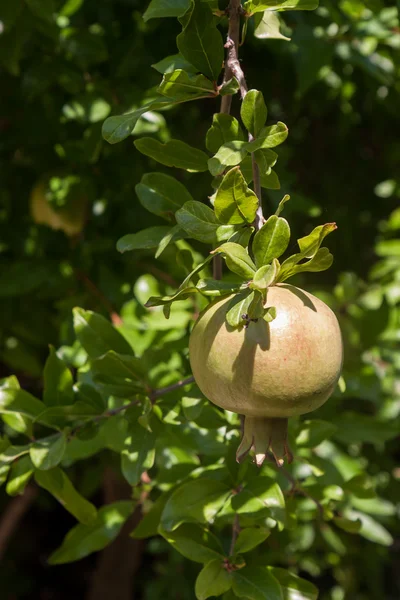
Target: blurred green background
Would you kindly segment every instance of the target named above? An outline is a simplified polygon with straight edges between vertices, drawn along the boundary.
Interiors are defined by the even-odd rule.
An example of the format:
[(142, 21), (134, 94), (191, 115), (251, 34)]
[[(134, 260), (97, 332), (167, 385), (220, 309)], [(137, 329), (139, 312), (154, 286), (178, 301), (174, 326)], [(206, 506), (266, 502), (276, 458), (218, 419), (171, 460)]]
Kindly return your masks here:
[[(399, 3), (377, 0), (322, 0), (316, 12), (285, 13), (281, 31), (293, 41), (257, 39), (250, 28), (240, 55), (249, 86), (263, 90), (271, 122), (281, 120), (289, 126), (289, 139), (279, 150), (278, 174), (283, 188), (264, 194), (265, 215), (273, 210), (285, 192), (292, 195), (285, 214), (298, 238), (320, 223), (336, 221), (338, 230), (327, 243), (336, 259), (329, 272), (299, 278), (297, 282), (327, 300), (340, 317), (346, 345), (345, 390), (335, 404), (319, 411), (318, 417), (339, 423), (340, 433), (335, 439), (337, 460), (349, 453), (347, 468), (368, 469), (377, 488), (378, 499), (359, 499), (359, 507), (366, 515), (365, 535), (340, 537), (315, 530), (305, 519), (296, 535), (284, 533), (285, 552), (321, 590), (320, 600), (397, 600), (400, 596), (400, 531), (398, 520), (400, 493), (399, 447), (400, 381), (400, 34)], [(164, 222), (144, 210), (134, 192), (143, 172), (155, 170), (156, 164), (134, 150), (132, 138), (112, 147), (101, 139), (101, 124), (107, 116), (138, 107), (153, 96), (162, 76), (151, 65), (176, 52), (175, 37), (180, 31), (176, 19), (142, 21), (147, 2), (136, 0), (0, 0), (0, 378), (16, 373), (22, 386), (37, 395), (42, 389), (42, 371), (50, 344), (61, 348), (73, 367), (79, 364), (79, 349), (74, 343), (71, 309), (78, 305), (114, 318), (131, 315), (132, 300), (143, 304), (155, 284), (163, 291), (183, 279), (184, 270), (176, 259), (177, 249), (173, 244), (156, 260), (151, 249), (120, 255), (114, 248), (119, 237)], [(0, 564), (0, 587), (3, 600), (32, 599), (103, 598), (95, 589), (106, 569), (95, 555), (67, 566), (49, 567), (46, 561), (74, 520), (42, 491), (32, 502), (10, 538)], [(109, 599), (191, 600), (197, 568), (156, 537), (145, 543), (129, 540), (117, 560), (124, 563), (134, 595), (124, 596), (122, 580)], [(212, 99), (141, 117), (132, 135), (151, 135), (163, 141), (173, 137), (203, 148), (205, 134), (219, 105)], [(101, 502), (108, 494), (103, 471), (113, 466), (111, 451), (74, 466), (81, 492)], [(175, 350), (186, 347), (189, 316), (181, 321), (148, 326), (148, 339), (158, 350), (157, 360), (168, 364), (171, 339)], [(210, 193), (209, 177), (176, 173), (197, 200), (206, 200)], [(13, 501), (0, 489), (0, 507), (3, 515)], [(49, 206), (55, 213), (54, 229), (42, 223)], [(239, 102), (234, 97), (233, 114), (238, 114)], [(193, 249), (207, 252), (200, 243)]]

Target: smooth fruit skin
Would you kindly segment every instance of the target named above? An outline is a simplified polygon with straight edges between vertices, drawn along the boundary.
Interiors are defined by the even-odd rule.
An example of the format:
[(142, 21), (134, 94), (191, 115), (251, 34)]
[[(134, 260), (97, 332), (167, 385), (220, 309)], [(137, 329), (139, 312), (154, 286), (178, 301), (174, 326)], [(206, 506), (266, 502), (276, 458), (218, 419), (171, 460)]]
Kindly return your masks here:
[(277, 315), (275, 320), (268, 324), (262, 319), (250, 323), (248, 327), (233, 329), (225, 321), (226, 309), (231, 297), (216, 301), (205, 310), (196, 323), (191, 335), (189, 347), (192, 371), (197, 384), (204, 395), (219, 407), (250, 417), (266, 417), (285, 418), (310, 412), (318, 408), (331, 396), (340, 376), (343, 359), (343, 345), (338, 321), (329, 307), (315, 296), (288, 284), (279, 284), (268, 289), (266, 306), (276, 306)]

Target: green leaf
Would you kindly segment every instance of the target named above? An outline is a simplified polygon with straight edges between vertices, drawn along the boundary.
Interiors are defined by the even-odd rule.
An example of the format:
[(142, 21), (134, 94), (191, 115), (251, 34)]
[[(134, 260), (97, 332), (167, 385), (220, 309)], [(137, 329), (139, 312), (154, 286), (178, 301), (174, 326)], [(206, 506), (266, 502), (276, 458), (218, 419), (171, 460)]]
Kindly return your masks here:
[(151, 0), (149, 5), (143, 16), (144, 21), (147, 21), (153, 18), (179, 17), (185, 14), (189, 9), (191, 4), (191, 0)]
[(161, 522), (162, 528), (168, 531), (173, 531), (179, 527), (182, 523), (209, 523), (213, 522), (216, 516), (231, 495), (231, 489), (225, 484), (217, 480), (200, 477), (197, 479), (183, 484), (174, 491), (165, 506), (162, 516)]
[(351, 533), (355, 534), (359, 532), (362, 526), (361, 519), (350, 519), (343, 517), (334, 517), (333, 521), (337, 527), (347, 532), (347, 533)]
[(73, 309), (74, 325), (75, 334), (90, 358), (96, 358), (109, 351), (113, 350), (118, 353), (132, 355), (133, 352), (129, 344), (121, 334), (113, 327), (111, 323), (102, 316), (92, 311), (86, 311), (78, 307)]
[(156, 437), (154, 433), (146, 429), (138, 424), (130, 427), (121, 456), (121, 470), (123, 475), (130, 485), (136, 485), (140, 482), (142, 474), (153, 466), (155, 458), (155, 447)]
[(283, 600), (317, 600), (318, 596), (318, 589), (313, 584), (306, 580), (301, 578), (285, 569), (274, 567), (269, 567), (268, 570), (280, 584), (283, 595)]
[(158, 245), (155, 255), (156, 260), (160, 256), (167, 246), (171, 243), (179, 240), (183, 238), (187, 237), (187, 233), (178, 225), (173, 226), (167, 234), (162, 238)]
[(22, 494), (26, 486), (34, 473), (34, 467), (29, 456), (24, 456), (12, 464), (7, 482), (6, 491), (8, 495), (13, 496), (20, 494)]
[[(158, 534), (162, 513), (166, 503), (171, 494), (167, 491), (158, 498), (147, 512), (145, 512), (140, 521), (129, 536), (135, 539), (143, 539), (155, 536)], [(164, 534), (163, 530), (160, 531)]]
[(237, 119), (236, 119), (230, 115), (222, 113), (213, 114), (213, 121), (211, 126), (206, 135), (206, 146), (209, 151), (213, 153), (217, 153), (221, 146), (233, 141), (245, 141), (243, 132)]
[(229, 590), (232, 586), (232, 574), (225, 569), (221, 559), (216, 559), (209, 562), (201, 571), (196, 579), (195, 588), (195, 592), (197, 600), (205, 600), (212, 596), (220, 596)]
[(240, 291), (240, 287), (243, 283), (241, 282), (219, 281), (212, 279), (200, 279), (196, 286), (197, 290), (204, 295), (208, 297), (220, 297), (234, 293)]
[(261, 476), (252, 480), (246, 485), (244, 489), (232, 498), (232, 506), (234, 510), (240, 514), (251, 515), (259, 517), (269, 514), (269, 509), (284, 509), (285, 505), (284, 497), (279, 485), (267, 477)]
[(282, 590), (278, 582), (266, 567), (246, 567), (233, 573), (233, 592), (240, 598), (246, 598), (250, 600), (283, 600)]
[(235, 328), (245, 324), (247, 321), (250, 307), (254, 299), (254, 292), (248, 289), (241, 292), (232, 298), (227, 307), (226, 320), (230, 326)]
[(262, 188), (269, 189), (278, 190), (282, 187), (281, 186), (279, 179), (275, 171), (271, 170), (269, 174), (268, 175), (262, 174), (260, 176), (260, 183)]
[(286, 140), (288, 133), (288, 129), (286, 125), (281, 122), (276, 123), (278, 124), (267, 127), (264, 127), (260, 132), (256, 140), (246, 143), (245, 146), (246, 151), (250, 153), (255, 151), (259, 149), (266, 149), (275, 147), (279, 145)]
[(199, 241), (206, 243), (214, 244), (219, 241), (229, 238), (233, 234), (235, 230), (232, 225), (221, 225), (217, 219), (213, 210), (203, 203), (195, 201), (190, 201), (185, 203), (183, 207), (176, 212), (176, 219), (181, 228), (191, 237)]
[(243, 6), (247, 13), (250, 15), (267, 10), (273, 11), (300, 10), (313, 10), (317, 8), (319, 4), (319, 0), (248, 0)]
[(196, 2), (189, 21), (181, 34), (177, 38), (177, 45), (180, 52), (184, 57), (202, 73), (211, 79), (216, 80), (221, 72), (224, 56), (223, 40), (221, 35), (214, 22), (214, 18), (210, 8), (205, 2)]
[(222, 254), (226, 261), (226, 265), (230, 270), (246, 280), (252, 279), (256, 271), (256, 267), (245, 248), (239, 244), (231, 242), (227, 242), (220, 246), (211, 253), (214, 254)]
[(45, 404), (27, 392), (21, 389), (9, 387), (0, 387), (0, 414), (8, 414), (19, 413), (31, 419), (35, 419), (46, 408)]
[(255, 193), (248, 187), (239, 167), (233, 167), (224, 177), (219, 187), (215, 198), (214, 207), (215, 213), (220, 222), (227, 224), (231, 224), (252, 223), (255, 218), (258, 206), (258, 199)]
[(257, 270), (250, 285), (250, 288), (260, 290), (264, 290), (266, 289), (275, 282), (277, 275), (279, 271), (279, 263), (277, 259), (273, 259), (272, 264), (261, 267)]
[(252, 247), (257, 267), (260, 267), (271, 263), (274, 258), (278, 258), (284, 253), (288, 246), (290, 239), (290, 228), (288, 223), (285, 219), (272, 215), (263, 226), (256, 234), (254, 238)]
[(228, 241), (232, 243), (236, 243), (246, 248), (248, 247), (251, 237), (255, 230), (254, 226), (249, 227), (247, 226), (241, 228), (232, 235), (228, 240)]
[(358, 533), (363, 537), (368, 540), (375, 543), (388, 547), (392, 545), (394, 540), (392, 536), (386, 528), (377, 521), (367, 514), (352, 510), (350, 514), (351, 519), (357, 519), (361, 521), (361, 527)]
[(142, 206), (155, 215), (160, 216), (170, 221), (174, 219), (174, 215), (176, 211), (183, 206), (185, 202), (193, 200), (192, 196), (183, 184), (173, 177), (160, 173), (155, 172), (151, 173), (146, 173), (142, 178), (140, 183), (135, 186), (136, 193)]
[(267, 119), (267, 109), (262, 92), (253, 89), (248, 91), (248, 92), (244, 98), (241, 107), (241, 118), (248, 131), (256, 138), (264, 126)]
[(91, 523), (97, 517), (97, 512), (94, 505), (81, 496), (65, 473), (58, 467), (45, 471), (39, 470), (35, 472), (35, 479), (37, 484), (41, 487), (45, 489), (57, 499), (64, 507), (68, 511), (79, 521), (85, 524)]
[(134, 144), (141, 153), (157, 161), (166, 166), (184, 169), (190, 172), (200, 172), (208, 170), (208, 158), (206, 154), (200, 150), (189, 145), (179, 140), (170, 140), (164, 144), (153, 138), (148, 137), (144, 137), (135, 141)]
[(171, 304), (173, 302), (183, 300), (190, 296), (190, 295), (198, 293), (200, 291), (195, 287), (185, 287), (187, 288), (180, 289), (174, 294), (169, 296), (159, 297), (150, 297), (145, 305), (146, 308), (150, 308), (158, 306), (162, 306)]
[(65, 364), (57, 355), (53, 346), (50, 346), (50, 354), (46, 362), (44, 369), (44, 384), (43, 401), (48, 406), (69, 405), (73, 403), (74, 396), (73, 389), (73, 378), (71, 372)]
[(171, 105), (171, 99), (167, 100), (162, 99), (155, 102), (151, 102), (132, 112), (121, 115), (108, 117), (104, 122), (102, 128), (102, 136), (108, 143), (113, 144), (117, 143), (127, 138), (133, 131), (138, 120), (147, 112), (167, 107)]
[(255, 150), (254, 155), (255, 159), (260, 171), (260, 175), (265, 177), (271, 174), (272, 168), (277, 163), (278, 156), (275, 152), (271, 150), (266, 148)]
[(303, 258), (313, 258), (316, 254), (326, 236), (337, 229), (336, 223), (328, 223), (321, 226), (316, 227), (310, 234), (298, 240), (298, 244)]
[(262, 528), (248, 527), (249, 528), (242, 529), (239, 534), (235, 543), (235, 553), (241, 554), (252, 550), (264, 542), (270, 535), (270, 530), (266, 528)]
[(52, 435), (34, 442), (30, 449), (30, 457), (34, 466), (38, 469), (43, 470), (48, 470), (57, 466), (61, 461), (65, 453), (67, 442), (66, 434), (63, 432), (58, 434)]
[(290, 199), (290, 195), (288, 195), (286, 194), (280, 202), (277, 209), (275, 213), (275, 215), (279, 217), (284, 208), (284, 206)]
[(79, 524), (72, 528), (65, 537), (60, 547), (49, 557), (48, 562), (52, 565), (69, 563), (83, 558), (94, 552), (101, 550), (107, 546), (116, 538), (125, 522), (132, 512), (134, 507), (133, 502), (129, 501), (119, 501), (104, 506), (98, 511), (97, 516), (90, 524)]
[(9, 446), (4, 449), (0, 454), (0, 463), (6, 463), (4, 464), (10, 463), (17, 459), (25, 454), (29, 453), (31, 445), (27, 444), (28, 445), (14, 446)]
[(255, 26), (254, 34), (256, 38), (261, 39), (279, 39), (287, 41), (290, 41), (290, 38), (283, 35), (280, 30), (281, 26), (281, 22), (279, 16), (274, 12), (266, 10), (262, 13), (257, 13), (254, 18)]
[(194, 524), (182, 524), (179, 528), (172, 532), (165, 531), (161, 528), (159, 532), (177, 551), (190, 560), (201, 563), (207, 563), (218, 558), (222, 562), (224, 557), (224, 553), (218, 539), (210, 532)]
[(94, 381), (103, 384), (121, 384), (127, 388), (127, 395), (129, 388), (131, 396), (138, 391), (142, 391), (146, 380), (147, 370), (142, 360), (132, 356), (120, 354), (113, 351), (109, 351), (91, 362)]
[(219, 95), (222, 96), (228, 95), (232, 95), (236, 94), (239, 90), (240, 89), (240, 85), (238, 81), (234, 76), (226, 82), (223, 82), (221, 86), (219, 88)]
[(317, 446), (325, 440), (330, 438), (337, 430), (336, 426), (329, 422), (315, 419), (316, 420), (308, 420), (300, 423), (301, 430), (296, 439), (296, 444), (298, 447), (313, 448)]
[(208, 168), (211, 174), (214, 176), (220, 175), (228, 166), (236, 166), (241, 162), (246, 155), (248, 151), (247, 149), (248, 143), (240, 140), (226, 142), (221, 146), (215, 156), (208, 160)]
[(307, 262), (299, 264), (296, 263), (303, 258), (302, 254), (298, 254), (290, 257), (282, 263), (280, 272), (278, 277), (278, 281), (281, 282), (296, 274), (303, 272), (320, 272), (329, 269), (333, 262), (333, 257), (328, 248), (322, 248), (319, 249), (313, 258)]
[(191, 74), (179, 69), (169, 73), (165, 74), (161, 83), (157, 91), (163, 95), (173, 99), (175, 101), (184, 101), (205, 98), (211, 98), (217, 95), (213, 82), (208, 79), (202, 74)]
[(151, 65), (155, 70), (162, 74), (171, 73), (176, 70), (181, 69), (188, 73), (197, 74), (197, 69), (186, 60), (180, 53), (168, 56), (163, 59), (155, 64)]
[(343, 489), (358, 498), (364, 499), (375, 498), (376, 495), (374, 486), (372, 481), (365, 473), (354, 476), (343, 485)]
[[(154, 227), (147, 228), (133, 234), (128, 234), (119, 239), (117, 243), (117, 250), (122, 253), (129, 251), (146, 249), (159, 248), (165, 237), (170, 235), (172, 228), (169, 226), (152, 226)], [(176, 241), (187, 236), (182, 232), (175, 230), (170, 241)]]

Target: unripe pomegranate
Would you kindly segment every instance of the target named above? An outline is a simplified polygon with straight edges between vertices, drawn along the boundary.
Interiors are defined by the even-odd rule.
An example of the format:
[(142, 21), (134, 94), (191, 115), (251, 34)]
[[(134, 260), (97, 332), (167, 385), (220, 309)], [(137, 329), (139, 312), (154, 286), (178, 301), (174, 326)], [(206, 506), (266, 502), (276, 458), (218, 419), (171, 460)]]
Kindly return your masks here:
[(276, 319), (269, 323), (262, 319), (237, 329), (230, 327), (225, 320), (228, 305), (231, 297), (219, 299), (208, 306), (196, 323), (190, 338), (190, 359), (193, 375), (202, 393), (217, 406), (245, 416), (243, 438), (236, 457), (239, 461), (247, 455), (252, 447), (255, 451), (257, 465), (261, 465), (268, 452), (272, 453), (278, 465), (283, 465), (285, 456), (290, 463), (292, 457), (287, 440), (287, 417), (309, 413), (324, 404), (331, 395), (340, 377), (343, 358), (343, 347), (340, 329), (335, 315), (325, 303), (307, 292), (288, 284), (279, 284), (268, 289), (266, 306), (276, 306)]

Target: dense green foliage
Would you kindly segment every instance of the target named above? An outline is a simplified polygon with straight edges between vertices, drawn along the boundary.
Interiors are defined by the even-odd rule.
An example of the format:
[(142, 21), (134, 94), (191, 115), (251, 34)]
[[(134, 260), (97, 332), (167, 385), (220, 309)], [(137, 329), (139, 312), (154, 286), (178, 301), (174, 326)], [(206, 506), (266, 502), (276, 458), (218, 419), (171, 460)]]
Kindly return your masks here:
[[(240, 57), (249, 88), (259, 90), (241, 110), (238, 92), (233, 97), (231, 121), (217, 116), (222, 93), (239, 91), (234, 80), (228, 89), (218, 89), (227, 25), (224, 1), (196, 1), (196, 22), (188, 0), (140, 2), (136, 0), (14, 0), (0, 5), (0, 181), (0, 452), (1, 505), (3, 514), (27, 485), (40, 490), (23, 527), (15, 531), (0, 571), (4, 598), (56, 598), (85, 597), (84, 571), (93, 571), (92, 553), (107, 547), (139, 504), (144, 515), (132, 537), (144, 540), (142, 568), (136, 579), (136, 597), (191, 600), (223, 595), (224, 600), (305, 600), (328, 600), (394, 600), (400, 593), (398, 574), (390, 567), (398, 547), (400, 475), (397, 465), (400, 416), (400, 182), (396, 180), (399, 157), (400, 31), (398, 8), (393, 2), (348, 0), (319, 2), (250, 0), (244, 5), (250, 17)], [(328, 241), (335, 260), (328, 272), (313, 274), (289, 261), (291, 281), (318, 295), (337, 312), (345, 343), (345, 366), (339, 388), (323, 409), (290, 423), (290, 438), (296, 461), (284, 471), (267, 462), (259, 469), (249, 461), (238, 465), (234, 457), (239, 438), (239, 417), (211, 406), (193, 383), (160, 391), (189, 377), (188, 336), (194, 320), (212, 295), (234, 291), (269, 263), (276, 266), (271, 282), (280, 276), (275, 261), (284, 250), (298, 255), (311, 231), (326, 222), (338, 224)], [(218, 248), (229, 267), (248, 243), (256, 207), (250, 187), (249, 155), (256, 152), (265, 169), (263, 187), (264, 216), (282, 211), (292, 230), (291, 242), (279, 214), (269, 222), (285, 241), (268, 252), (270, 237), (252, 247), (257, 265), (224, 270), (223, 283), (211, 284), (210, 250)], [(128, 482), (133, 492), (105, 506), (102, 494), (109, 469)], [(198, 52), (197, 22), (204, 26), (208, 56)], [(171, 297), (193, 269), (192, 282), (171, 307)], [(251, 294), (262, 294), (271, 273), (262, 271)], [(310, 260), (315, 260), (324, 236), (335, 228), (328, 226), (313, 244)], [(331, 266), (331, 254), (325, 251), (321, 270)], [(220, 183), (212, 212), (208, 199)], [(54, 229), (43, 223), (50, 207)], [(240, 127), (257, 137), (248, 143)], [(278, 145), (279, 162), (271, 148)], [(279, 206), (286, 193), (292, 199)]]

